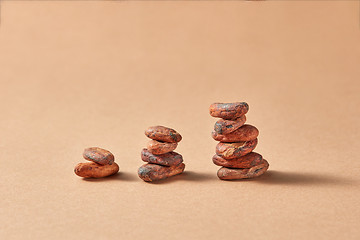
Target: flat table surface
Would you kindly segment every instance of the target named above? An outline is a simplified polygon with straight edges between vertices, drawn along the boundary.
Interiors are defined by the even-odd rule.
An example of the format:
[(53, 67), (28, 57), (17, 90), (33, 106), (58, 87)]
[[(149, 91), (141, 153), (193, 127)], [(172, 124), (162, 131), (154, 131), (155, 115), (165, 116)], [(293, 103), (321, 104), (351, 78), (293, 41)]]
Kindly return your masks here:
[[(360, 239), (360, 163), (358, 155), (360, 146), (360, 32), (359, 1), (16, 1), (2, 0), (1, 7), (0, 42), (0, 162), (0, 239), (261, 239)], [(246, 101), (250, 106), (246, 121), (260, 129), (259, 143), (255, 151), (262, 154), (270, 164), (269, 172), (257, 179), (240, 181), (220, 181), (215, 174), (219, 168), (211, 162), (217, 142), (210, 137), (216, 119), (211, 117), (208, 108), (212, 102)], [(156, 183), (146, 183), (137, 177), (137, 168), (143, 164), (139, 155), (148, 140), (144, 134), (146, 127), (161, 124), (175, 129), (184, 136), (176, 151), (183, 155), (186, 168), (184, 174)], [(84, 180), (74, 174), (73, 169), (78, 162), (86, 162), (82, 157), (83, 148), (97, 146), (111, 150), (120, 166), (120, 173), (111, 177), (95, 180)]]

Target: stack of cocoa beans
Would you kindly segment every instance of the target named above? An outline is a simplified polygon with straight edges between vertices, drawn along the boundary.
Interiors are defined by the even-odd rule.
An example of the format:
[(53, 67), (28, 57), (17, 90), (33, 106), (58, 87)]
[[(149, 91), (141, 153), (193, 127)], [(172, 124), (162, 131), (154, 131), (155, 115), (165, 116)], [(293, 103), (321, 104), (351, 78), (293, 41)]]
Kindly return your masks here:
[(74, 170), (75, 174), (81, 177), (88, 178), (97, 178), (106, 177), (114, 174), (119, 171), (119, 166), (114, 161), (114, 155), (110, 151), (97, 147), (91, 147), (85, 149), (83, 153), (83, 157), (90, 162), (80, 163), (76, 165)]
[(141, 153), (141, 159), (148, 163), (141, 166), (138, 170), (138, 174), (141, 179), (147, 182), (155, 181), (167, 178), (176, 175), (180, 174), (184, 171), (185, 165), (182, 156), (174, 151), (179, 143), (182, 139), (182, 136), (173, 129), (162, 126), (154, 126), (149, 128), (145, 131), (145, 135), (151, 139), (147, 145), (147, 148), (144, 148)]
[(221, 180), (232, 180), (257, 177), (265, 173), (269, 166), (268, 162), (258, 153), (252, 152), (257, 145), (259, 132), (257, 128), (251, 125), (245, 124), (246, 118), (245, 114), (248, 112), (249, 108), (248, 104), (244, 102), (237, 102), (233, 103), (213, 103), (210, 107), (210, 115), (221, 119), (216, 122), (212, 133), (212, 137), (219, 142), (216, 147), (216, 155), (213, 156), (213, 163), (222, 167), (218, 170), (217, 175)]

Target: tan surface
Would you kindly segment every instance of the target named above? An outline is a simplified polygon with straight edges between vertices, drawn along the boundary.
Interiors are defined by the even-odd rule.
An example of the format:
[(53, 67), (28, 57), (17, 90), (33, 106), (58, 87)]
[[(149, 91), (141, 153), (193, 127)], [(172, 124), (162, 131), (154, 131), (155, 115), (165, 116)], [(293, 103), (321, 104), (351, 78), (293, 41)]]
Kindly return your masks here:
[[(0, 239), (280, 239), (360, 239), (359, 177), (360, 55), (359, 1), (341, 1), (181, 2), (101, 2), (1, 1), (0, 50), (0, 141), (1, 163), (0, 186)], [(255, 181), (231, 182), (219, 181), (216, 176), (217, 167), (211, 161), (217, 143), (209, 136), (216, 119), (209, 117), (208, 108), (213, 101), (230, 101), (246, 100), (250, 106), (247, 121), (260, 129), (259, 143), (257, 150), (270, 162), (270, 173)], [(157, 124), (173, 127), (184, 136), (177, 149), (185, 157), (186, 174), (158, 184), (146, 184), (138, 178), (136, 172), (141, 165), (140, 152), (148, 140), (143, 133), (145, 128)], [(83, 161), (82, 150), (90, 146), (99, 146), (113, 151), (122, 173), (112, 178), (95, 181), (85, 181), (73, 174), (73, 166)]]

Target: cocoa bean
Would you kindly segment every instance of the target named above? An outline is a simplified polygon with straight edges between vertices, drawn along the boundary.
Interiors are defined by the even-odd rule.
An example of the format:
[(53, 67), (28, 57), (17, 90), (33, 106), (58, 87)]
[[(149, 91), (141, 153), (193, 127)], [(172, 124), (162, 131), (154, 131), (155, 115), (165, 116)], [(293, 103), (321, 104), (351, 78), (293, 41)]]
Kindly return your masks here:
[(246, 124), (232, 132), (227, 134), (219, 134), (215, 131), (212, 132), (212, 136), (216, 141), (225, 142), (234, 142), (249, 141), (253, 140), (257, 138), (259, 134), (259, 132), (257, 128), (251, 125)]
[(221, 180), (233, 180), (251, 178), (257, 177), (265, 173), (269, 166), (268, 162), (264, 159), (262, 163), (253, 167), (249, 168), (238, 169), (234, 169), (223, 167), (218, 170), (217, 175)]
[(263, 159), (261, 155), (257, 153), (253, 152), (251, 152), (241, 157), (229, 160), (227, 160), (217, 155), (214, 155), (212, 159), (215, 165), (222, 166), (228, 168), (250, 168), (259, 164), (263, 163)]
[(254, 150), (258, 142), (257, 138), (254, 140), (244, 142), (228, 143), (223, 143), (221, 142), (217, 144), (216, 149), (216, 154), (225, 159), (231, 159), (238, 158), (247, 154)]
[(226, 120), (232, 120), (240, 117), (248, 112), (249, 108), (248, 104), (245, 102), (236, 102), (234, 103), (215, 103), (211, 104), (209, 109), (210, 111), (210, 115), (214, 117), (222, 118)]
[(83, 153), (83, 157), (87, 160), (97, 163), (101, 165), (107, 165), (107, 164), (111, 165), (114, 161), (114, 156), (110, 151), (97, 147), (89, 147), (91, 148), (86, 148)]
[(150, 127), (146, 130), (145, 131), (145, 135), (151, 139), (160, 141), (172, 143), (176, 142), (180, 142), (182, 138), (182, 136), (173, 129), (162, 126), (152, 126), (154, 127)]
[(153, 154), (159, 155), (167, 153), (172, 151), (175, 150), (178, 144), (175, 142), (176, 143), (161, 142), (156, 140), (152, 140), (148, 142), (147, 147), (148, 151), (152, 153)]
[(228, 134), (234, 131), (243, 125), (246, 121), (246, 116), (244, 115), (234, 120), (228, 120), (220, 119), (215, 123), (214, 127), (214, 131), (218, 134), (224, 134), (222, 135)]
[(170, 166), (179, 165), (182, 161), (183, 163), (183, 159), (181, 155), (175, 152), (171, 152), (160, 155), (155, 155), (151, 153), (148, 149), (144, 148), (141, 153), (141, 158), (143, 161), (155, 164), (163, 165), (164, 166)]
[(145, 164), (141, 166), (138, 170), (138, 174), (141, 179), (147, 182), (150, 182), (165, 179), (175, 175), (181, 174), (184, 170), (185, 166), (184, 162), (180, 164), (175, 166), (163, 166), (155, 164)]
[(85, 163), (80, 163), (76, 165), (74, 170), (75, 174), (81, 177), (88, 178), (97, 178), (106, 177), (114, 174), (118, 172), (119, 170), (119, 166), (114, 162), (110, 165), (101, 165), (94, 162), (87, 162)]

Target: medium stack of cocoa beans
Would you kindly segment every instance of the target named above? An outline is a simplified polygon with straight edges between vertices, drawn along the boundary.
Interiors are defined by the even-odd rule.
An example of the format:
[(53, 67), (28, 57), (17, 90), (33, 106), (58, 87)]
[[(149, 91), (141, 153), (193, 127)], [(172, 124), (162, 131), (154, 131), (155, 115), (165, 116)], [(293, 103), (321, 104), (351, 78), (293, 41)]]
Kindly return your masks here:
[(145, 135), (151, 139), (147, 145), (147, 148), (144, 148), (141, 153), (141, 159), (148, 163), (141, 166), (138, 170), (138, 174), (141, 179), (147, 182), (155, 181), (167, 178), (176, 175), (180, 174), (184, 171), (185, 165), (182, 156), (174, 151), (179, 143), (182, 139), (182, 136), (173, 129), (162, 126), (154, 126), (149, 128), (145, 131)]
[(268, 162), (258, 153), (252, 152), (257, 145), (259, 132), (257, 128), (251, 125), (245, 124), (246, 120), (245, 114), (248, 112), (249, 108), (248, 104), (244, 102), (237, 102), (233, 103), (213, 103), (210, 107), (210, 115), (221, 119), (216, 122), (212, 133), (212, 137), (219, 142), (216, 147), (216, 155), (213, 156), (213, 163), (222, 167), (218, 170), (217, 175), (221, 180), (232, 180), (249, 178), (253, 178), (261, 175), (266, 172), (269, 166)]
[(83, 153), (83, 157), (90, 162), (80, 163), (76, 165), (74, 170), (75, 174), (81, 177), (88, 178), (100, 178), (112, 175), (119, 171), (119, 166), (113, 161), (115, 160), (114, 156), (110, 151), (97, 147), (91, 147), (85, 149)]

